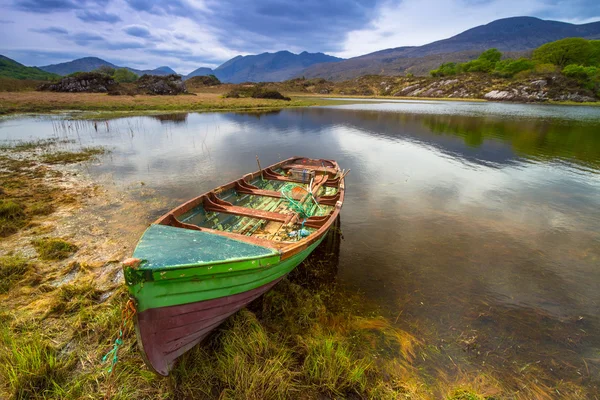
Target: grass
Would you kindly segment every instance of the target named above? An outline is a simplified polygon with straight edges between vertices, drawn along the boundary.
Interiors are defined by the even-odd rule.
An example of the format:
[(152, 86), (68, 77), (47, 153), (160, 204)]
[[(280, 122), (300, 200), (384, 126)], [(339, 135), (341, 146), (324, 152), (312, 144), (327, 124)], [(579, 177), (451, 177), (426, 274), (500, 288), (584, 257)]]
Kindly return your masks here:
[(25, 275), (30, 269), (30, 265), (27, 259), (26, 259), (20, 255), (14, 255), (12, 256), (6, 256), (0, 257), (0, 294), (8, 292), (14, 284), (23, 279)]
[(0, 92), (0, 114), (23, 113), (44, 113), (75, 110), (84, 111), (123, 112), (164, 111), (223, 111), (246, 110), (262, 110), (310, 106), (324, 103), (316, 99), (295, 98), (290, 101), (280, 100), (245, 98), (222, 98), (222, 93), (199, 93), (195, 95), (181, 96), (152, 96), (148, 95), (128, 96), (109, 96), (105, 94), (85, 93), (24, 92), (4, 93)]
[(27, 224), (27, 218), (24, 208), (21, 204), (12, 200), (0, 200), (0, 237), (4, 237), (14, 233)]
[(46, 139), (41, 139), (30, 141), (18, 141), (6, 144), (0, 145), (0, 150), (16, 152), (22, 152), (40, 150), (46, 150), (51, 147), (60, 144), (64, 144), (69, 143), (72, 141), (56, 138), (48, 138)]
[(73, 244), (57, 238), (43, 238), (34, 240), (32, 243), (34, 247), (37, 251), (40, 259), (52, 261), (53, 260), (61, 260), (69, 257), (77, 251), (78, 247)]
[(0, 333), (0, 375), (5, 383), (9, 396), (14, 399), (48, 398), (61, 392), (69, 377), (70, 371), (74, 366), (75, 360), (66, 356), (60, 357), (58, 350), (39, 334), (28, 335), (25, 337), (12, 334), (8, 328), (2, 325)]
[(42, 157), (42, 161), (49, 164), (71, 164), (80, 162), (87, 161), (99, 155), (107, 153), (105, 149), (101, 147), (87, 147), (80, 150), (81, 151), (71, 152), (61, 151), (44, 154)]

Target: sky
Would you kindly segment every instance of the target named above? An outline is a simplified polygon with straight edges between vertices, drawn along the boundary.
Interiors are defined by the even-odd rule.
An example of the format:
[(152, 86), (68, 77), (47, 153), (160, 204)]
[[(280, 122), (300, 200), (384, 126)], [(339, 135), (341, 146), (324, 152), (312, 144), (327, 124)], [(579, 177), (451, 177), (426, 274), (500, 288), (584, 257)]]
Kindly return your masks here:
[(600, 0), (308, 0), (0, 0), (0, 53), (26, 65), (38, 66), (69, 61), (79, 57), (96, 56), (117, 65), (143, 69), (170, 66), (179, 73), (186, 74), (199, 67), (216, 67), (234, 56), (287, 50), (297, 53), (304, 51), (319, 52), (347, 58), (387, 48), (424, 44), (449, 37), (468, 29), (497, 19), (515, 16), (530, 16), (580, 24), (600, 20)]

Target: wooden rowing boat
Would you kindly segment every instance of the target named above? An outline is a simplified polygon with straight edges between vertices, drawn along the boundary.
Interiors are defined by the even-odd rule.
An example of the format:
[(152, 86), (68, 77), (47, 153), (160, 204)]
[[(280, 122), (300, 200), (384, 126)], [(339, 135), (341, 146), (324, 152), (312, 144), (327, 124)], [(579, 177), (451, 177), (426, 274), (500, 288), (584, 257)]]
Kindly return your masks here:
[(136, 331), (141, 352), (148, 366), (161, 375), (168, 375), (177, 358), (202, 340), (215, 328), (231, 315), (273, 287), (309, 255), (321, 242), (339, 214), (344, 198), (344, 173), (335, 161), (294, 157), (245, 176), (197, 197), (177, 207), (158, 219), (145, 231), (134, 252), (133, 257), (123, 262), (125, 281), (136, 308)]

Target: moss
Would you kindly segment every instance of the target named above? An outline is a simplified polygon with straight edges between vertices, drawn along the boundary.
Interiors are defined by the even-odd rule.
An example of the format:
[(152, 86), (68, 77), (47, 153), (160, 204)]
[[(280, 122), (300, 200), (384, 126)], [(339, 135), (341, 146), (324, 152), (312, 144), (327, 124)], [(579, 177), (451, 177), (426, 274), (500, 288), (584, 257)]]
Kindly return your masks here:
[(26, 259), (19, 255), (14, 256), (8, 256), (0, 257), (0, 293), (7, 293), (15, 283), (24, 278), (25, 274), (29, 271), (30, 267), (29, 263)]
[(44, 238), (35, 240), (32, 243), (38, 253), (40, 258), (44, 260), (61, 260), (69, 257), (78, 250), (77, 246), (61, 239), (53, 238)]
[(107, 151), (103, 148), (99, 147), (88, 147), (76, 152), (55, 152), (43, 155), (42, 160), (49, 164), (69, 164), (87, 161), (97, 156), (105, 153)]

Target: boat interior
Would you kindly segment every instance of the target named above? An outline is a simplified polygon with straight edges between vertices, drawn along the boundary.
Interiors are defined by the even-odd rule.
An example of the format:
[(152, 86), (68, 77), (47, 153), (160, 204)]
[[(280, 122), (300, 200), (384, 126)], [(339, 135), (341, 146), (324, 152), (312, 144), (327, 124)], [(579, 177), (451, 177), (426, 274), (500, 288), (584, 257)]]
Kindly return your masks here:
[(263, 242), (293, 243), (309, 237), (325, 224), (343, 200), (343, 179), (349, 171), (342, 171), (335, 162), (327, 160), (318, 160), (295, 157), (247, 175), (231, 183), (224, 185), (185, 203), (159, 219), (156, 223), (176, 227), (220, 233), (230, 236), (239, 236)]

